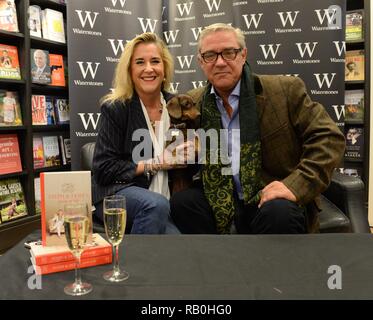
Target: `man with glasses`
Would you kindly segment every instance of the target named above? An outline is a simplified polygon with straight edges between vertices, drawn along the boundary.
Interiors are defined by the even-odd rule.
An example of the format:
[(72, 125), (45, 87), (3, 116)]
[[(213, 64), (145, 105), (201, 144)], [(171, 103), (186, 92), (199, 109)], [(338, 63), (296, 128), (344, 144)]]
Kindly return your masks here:
[[(175, 193), (171, 200), (171, 211), (175, 222), (182, 233), (214, 233), (225, 234), (234, 232), (255, 234), (264, 233), (297, 233), (316, 232), (318, 225), (317, 213), (320, 193), (327, 188), (333, 170), (339, 163), (343, 155), (345, 143), (343, 135), (327, 113), (322, 105), (311, 100), (301, 79), (295, 77), (260, 75), (252, 73), (246, 61), (247, 53), (244, 36), (240, 30), (226, 24), (219, 23), (207, 27), (201, 32), (198, 45), (199, 49), (198, 59), (200, 66), (208, 80), (208, 86), (190, 91), (189, 95), (193, 97), (201, 111), (201, 128), (206, 131), (226, 129), (227, 134), (222, 136), (218, 144), (207, 141), (205, 150), (206, 160), (200, 167), (199, 176), (191, 188)], [(227, 146), (228, 154), (225, 158), (222, 153), (224, 142)]]

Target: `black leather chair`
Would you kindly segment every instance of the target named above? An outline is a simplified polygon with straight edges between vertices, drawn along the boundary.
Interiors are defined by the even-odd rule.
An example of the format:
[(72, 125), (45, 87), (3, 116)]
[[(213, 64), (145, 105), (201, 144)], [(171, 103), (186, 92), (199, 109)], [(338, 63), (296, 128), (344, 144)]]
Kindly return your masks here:
[[(321, 197), (321, 204), (322, 210), (319, 214), (320, 222), (320, 233), (338, 233), (336, 232), (370, 233), (370, 230), (366, 211), (364, 207), (364, 185), (360, 178), (344, 175), (338, 172), (334, 172), (332, 178), (331, 184)], [(95, 143), (91, 142), (82, 146), (81, 151), (81, 170), (91, 170)], [(99, 222), (94, 220), (94, 226), (95, 232), (102, 232), (102, 226)]]

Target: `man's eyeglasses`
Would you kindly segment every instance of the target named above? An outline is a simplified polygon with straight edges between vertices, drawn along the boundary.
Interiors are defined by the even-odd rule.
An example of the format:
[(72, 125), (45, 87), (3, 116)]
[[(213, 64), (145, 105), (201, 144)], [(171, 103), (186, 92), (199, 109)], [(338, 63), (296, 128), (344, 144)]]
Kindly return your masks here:
[(242, 48), (234, 49), (236, 48), (231, 48), (227, 49), (224, 49), (224, 50), (220, 52), (208, 51), (204, 53), (201, 53), (201, 56), (205, 63), (212, 63), (216, 61), (219, 55), (226, 61), (232, 61), (236, 59), (237, 55), (241, 50), (242, 52)]

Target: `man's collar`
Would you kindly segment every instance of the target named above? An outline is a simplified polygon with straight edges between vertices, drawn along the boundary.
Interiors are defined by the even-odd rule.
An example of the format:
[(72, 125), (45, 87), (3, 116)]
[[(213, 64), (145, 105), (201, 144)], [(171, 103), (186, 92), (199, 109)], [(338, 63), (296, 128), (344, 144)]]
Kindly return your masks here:
[[(235, 96), (239, 97), (240, 95), (240, 90), (241, 78), (236, 85), (233, 90), (230, 94), (230, 96)], [(214, 94), (217, 97), (221, 98), (217, 93), (215, 89), (214, 90), (214, 86), (211, 86), (210, 94)]]

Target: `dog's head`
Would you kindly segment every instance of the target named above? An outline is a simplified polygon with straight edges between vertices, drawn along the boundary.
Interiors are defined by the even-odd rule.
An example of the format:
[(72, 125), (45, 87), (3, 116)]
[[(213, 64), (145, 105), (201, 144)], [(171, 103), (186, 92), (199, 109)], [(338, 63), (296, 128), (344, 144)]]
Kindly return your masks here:
[(171, 123), (174, 124), (186, 123), (187, 128), (192, 128), (196, 127), (199, 119), (200, 113), (196, 105), (193, 100), (190, 96), (184, 94), (180, 94), (172, 98), (167, 104), (167, 108), (171, 119)]

